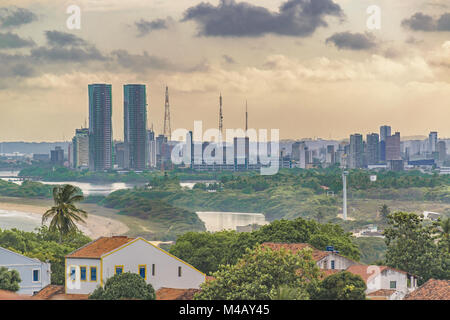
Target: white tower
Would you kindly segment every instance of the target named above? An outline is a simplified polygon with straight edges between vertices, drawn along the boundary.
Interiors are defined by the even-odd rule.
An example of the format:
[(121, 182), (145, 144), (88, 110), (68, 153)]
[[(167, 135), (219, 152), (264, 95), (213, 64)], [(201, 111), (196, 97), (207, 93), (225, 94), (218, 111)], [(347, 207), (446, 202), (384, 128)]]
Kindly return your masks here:
[(347, 218), (347, 179), (348, 171), (343, 171), (342, 175), (343, 185), (343, 218), (346, 222)]

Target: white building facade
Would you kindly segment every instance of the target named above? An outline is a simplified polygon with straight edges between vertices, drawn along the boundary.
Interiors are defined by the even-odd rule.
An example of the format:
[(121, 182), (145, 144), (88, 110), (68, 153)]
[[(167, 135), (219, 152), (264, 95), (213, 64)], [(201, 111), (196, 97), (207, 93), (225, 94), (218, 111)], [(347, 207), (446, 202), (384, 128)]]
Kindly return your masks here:
[[(107, 279), (117, 274), (128, 272), (139, 274), (146, 282), (152, 285), (155, 291), (163, 287), (178, 289), (200, 288), (200, 284), (205, 283), (206, 275), (185, 262), (163, 250), (142, 238), (113, 237), (111, 238), (101, 238), (74, 252), (66, 257), (66, 294), (90, 294), (99, 286), (103, 286)], [(114, 239), (119, 245), (112, 249), (108, 243), (108, 239)], [(107, 252), (97, 245), (97, 241), (103, 242)], [(123, 242), (117, 241), (122, 238)]]
[(49, 263), (43, 262), (37, 259), (27, 257), (12, 251), (0, 247), (0, 267), (4, 267), (10, 270), (15, 270), (19, 272), (21, 281), (19, 285), (20, 287), (18, 294), (33, 295), (51, 283), (51, 267)]

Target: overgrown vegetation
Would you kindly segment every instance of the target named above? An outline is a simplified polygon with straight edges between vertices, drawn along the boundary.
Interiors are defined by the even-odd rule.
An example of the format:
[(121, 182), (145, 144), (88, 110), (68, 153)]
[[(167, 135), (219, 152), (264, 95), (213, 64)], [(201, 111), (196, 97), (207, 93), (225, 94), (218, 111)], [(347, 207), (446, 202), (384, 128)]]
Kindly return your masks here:
[(66, 235), (61, 238), (59, 233), (50, 231), (46, 226), (42, 226), (34, 232), (26, 232), (15, 229), (9, 230), (0, 230), (0, 247), (19, 253), (32, 258), (36, 258), (42, 261), (47, 261), (51, 263), (52, 277), (51, 275), (52, 284), (56, 284), (60, 285), (64, 284), (64, 257), (66, 255), (91, 241), (92, 240), (80, 232), (75, 232)]

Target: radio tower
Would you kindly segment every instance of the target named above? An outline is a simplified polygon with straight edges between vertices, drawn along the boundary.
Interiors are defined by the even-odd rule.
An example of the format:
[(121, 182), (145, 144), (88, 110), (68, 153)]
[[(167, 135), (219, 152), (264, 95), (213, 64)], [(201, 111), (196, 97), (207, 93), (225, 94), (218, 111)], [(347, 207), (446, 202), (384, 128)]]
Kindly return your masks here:
[(223, 137), (223, 117), (222, 100), (222, 96), (220, 93), (220, 97), (219, 102), (220, 102), (219, 119), (219, 131), (222, 137)]
[(168, 86), (166, 86), (165, 101), (165, 109), (164, 128), (164, 133), (163, 131), (164, 136), (168, 138), (168, 141), (172, 140), (171, 139), (171, 127), (170, 112), (169, 95)]
[(247, 136), (248, 126), (248, 108), (247, 99), (246, 102), (246, 106), (245, 121), (245, 128), (246, 134)]

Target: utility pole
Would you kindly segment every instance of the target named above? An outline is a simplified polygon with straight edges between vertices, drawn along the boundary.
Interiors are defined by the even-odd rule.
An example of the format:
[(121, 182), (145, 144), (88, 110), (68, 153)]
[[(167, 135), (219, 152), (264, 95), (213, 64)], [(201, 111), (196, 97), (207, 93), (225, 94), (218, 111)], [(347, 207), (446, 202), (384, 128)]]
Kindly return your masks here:
[(343, 171), (342, 175), (343, 185), (343, 218), (345, 222), (347, 219), (347, 181), (348, 171)]

